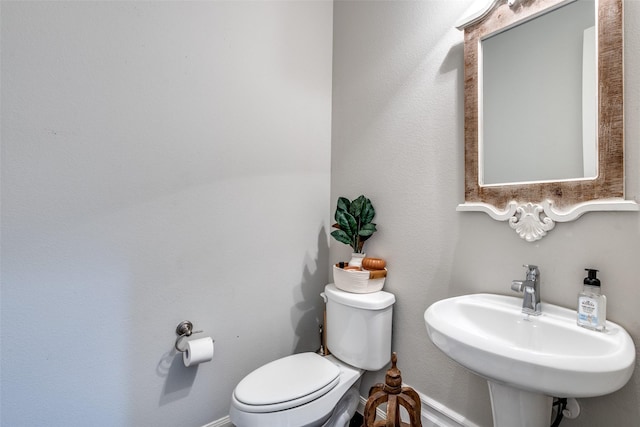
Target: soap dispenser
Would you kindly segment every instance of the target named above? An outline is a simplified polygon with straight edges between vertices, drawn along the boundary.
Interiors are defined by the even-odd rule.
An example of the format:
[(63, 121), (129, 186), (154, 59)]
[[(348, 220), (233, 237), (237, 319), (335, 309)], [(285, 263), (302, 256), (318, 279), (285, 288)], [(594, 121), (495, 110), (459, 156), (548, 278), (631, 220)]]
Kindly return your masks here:
[(601, 293), (600, 280), (596, 277), (598, 270), (594, 269), (584, 269), (589, 273), (584, 280), (584, 286), (583, 291), (579, 293), (578, 300), (578, 311), (577, 324), (583, 327), (601, 332), (605, 330), (606, 316), (606, 296)]

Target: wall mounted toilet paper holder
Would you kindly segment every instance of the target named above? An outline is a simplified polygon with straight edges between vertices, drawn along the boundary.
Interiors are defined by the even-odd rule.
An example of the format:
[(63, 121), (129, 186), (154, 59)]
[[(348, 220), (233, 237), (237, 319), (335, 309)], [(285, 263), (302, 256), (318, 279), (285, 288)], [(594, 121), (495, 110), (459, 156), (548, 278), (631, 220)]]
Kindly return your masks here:
[(193, 331), (193, 325), (191, 321), (187, 320), (180, 322), (176, 328), (176, 333), (178, 337), (175, 342), (175, 347), (178, 352), (185, 352), (186, 349), (180, 348), (180, 344), (182, 339), (190, 336), (196, 333), (202, 333), (203, 330)]

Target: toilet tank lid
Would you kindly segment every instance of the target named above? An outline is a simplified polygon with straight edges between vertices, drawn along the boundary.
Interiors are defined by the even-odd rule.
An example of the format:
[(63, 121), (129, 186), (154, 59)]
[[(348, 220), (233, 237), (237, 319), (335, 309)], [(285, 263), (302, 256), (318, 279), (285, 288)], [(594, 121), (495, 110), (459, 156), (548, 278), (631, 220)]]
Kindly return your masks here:
[(353, 293), (340, 290), (336, 288), (334, 284), (328, 284), (325, 288), (325, 294), (327, 298), (338, 303), (356, 308), (372, 310), (381, 310), (387, 308), (395, 303), (395, 296), (388, 292), (380, 291), (369, 293)]

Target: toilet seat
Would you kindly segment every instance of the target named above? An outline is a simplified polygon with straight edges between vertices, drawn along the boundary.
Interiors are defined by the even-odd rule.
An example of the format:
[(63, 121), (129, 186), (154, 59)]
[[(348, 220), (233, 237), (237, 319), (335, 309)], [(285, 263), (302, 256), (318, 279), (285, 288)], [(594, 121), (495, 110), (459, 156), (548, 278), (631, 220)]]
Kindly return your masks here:
[(252, 412), (271, 412), (284, 410), (305, 404), (327, 393), (339, 383), (340, 370), (338, 366), (325, 358), (315, 353), (300, 353), (271, 362), (257, 369), (248, 375), (239, 383), (234, 391), (235, 404), (243, 411)]

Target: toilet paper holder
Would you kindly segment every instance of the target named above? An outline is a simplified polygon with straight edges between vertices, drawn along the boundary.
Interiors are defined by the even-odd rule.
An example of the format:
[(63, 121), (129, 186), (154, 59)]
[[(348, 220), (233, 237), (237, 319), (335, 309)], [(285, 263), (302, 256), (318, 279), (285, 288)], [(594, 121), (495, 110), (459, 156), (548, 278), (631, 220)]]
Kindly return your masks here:
[(181, 322), (180, 322), (176, 328), (176, 333), (178, 337), (175, 342), (175, 349), (179, 352), (184, 352), (187, 350), (180, 347), (181, 340), (194, 334), (204, 332), (201, 330), (193, 331), (193, 322), (186, 320)]

